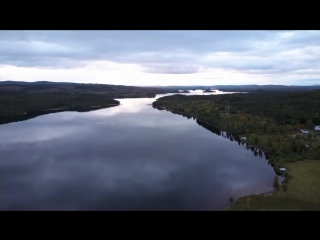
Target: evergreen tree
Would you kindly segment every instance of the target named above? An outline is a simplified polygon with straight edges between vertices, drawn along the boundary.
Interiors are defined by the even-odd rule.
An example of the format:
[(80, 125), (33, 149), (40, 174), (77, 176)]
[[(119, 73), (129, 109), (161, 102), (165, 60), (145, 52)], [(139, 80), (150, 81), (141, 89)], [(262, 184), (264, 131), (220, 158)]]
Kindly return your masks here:
[(279, 188), (279, 180), (277, 174), (274, 178), (273, 186), (277, 191)]
[(250, 198), (247, 198), (247, 202), (246, 200), (247, 203), (247, 207), (249, 210), (250, 206)]
[(314, 125), (312, 121), (313, 120), (308, 120), (306, 124), (306, 128), (311, 129), (313, 129)]
[(287, 193), (288, 189), (288, 187), (286, 183), (284, 185), (283, 183), (282, 189), (283, 187), (283, 192), (286, 193)]
[(230, 204), (232, 205), (234, 203), (234, 199), (235, 198), (231, 197), (229, 199)]

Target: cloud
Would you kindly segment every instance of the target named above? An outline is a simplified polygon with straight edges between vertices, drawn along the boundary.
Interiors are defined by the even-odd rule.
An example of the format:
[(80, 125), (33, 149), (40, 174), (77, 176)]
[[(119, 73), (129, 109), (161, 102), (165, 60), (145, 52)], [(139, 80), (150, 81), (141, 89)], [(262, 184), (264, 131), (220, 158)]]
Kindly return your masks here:
[(151, 73), (170, 74), (186, 74), (197, 73), (199, 69), (200, 66), (199, 65), (191, 64), (178, 64), (174, 65), (170, 64), (146, 64), (143, 70), (146, 72)]
[[(91, 82), (97, 80), (104, 82), (119, 84), (114, 79), (122, 79), (125, 66), (127, 75), (149, 74), (151, 80), (156, 73), (163, 77), (174, 75), (178, 82), (178, 76), (190, 75), (197, 80), (205, 68), (218, 71), (223, 70), (233, 73), (240, 73), (248, 76), (253, 75), (266, 81), (271, 76), (286, 79), (290, 76), (294, 79), (303, 75), (305, 79), (310, 78), (320, 78), (317, 68), (320, 61), (320, 31), (0, 31), (0, 65), (32, 69), (39, 72), (40, 69), (53, 69), (65, 74), (67, 69), (75, 71), (67, 73), (66, 78), (78, 76), (79, 70), (83, 71), (96, 66), (95, 71), (103, 72), (107, 70), (114, 71), (111, 75), (113, 79), (106, 79), (102, 80), (95, 77), (80, 77), (80, 82), (84, 81)], [(1, 80), (9, 79), (9, 75), (0, 72)], [(159, 83), (149, 82), (148, 85), (159, 85)], [(210, 75), (207, 79), (217, 77), (214, 75)], [(134, 66), (129, 71), (127, 66)], [(131, 84), (129, 85), (136, 85), (133, 79)], [(109, 67), (105, 68), (107, 62)]]
[[(1, 63), (6, 64), (16, 61), (16, 66), (48, 66), (48, 58), (57, 59), (56, 64), (59, 65), (60, 60), (67, 59), (76, 61), (93, 60), (100, 60), (132, 63), (149, 61), (147, 63), (156, 63), (166, 61), (181, 61), (182, 58), (188, 61), (193, 60), (203, 54), (210, 52), (228, 51), (239, 52), (250, 50), (252, 48), (250, 42), (257, 38), (272, 36), (268, 31), (249, 32), (235, 31), (0, 31), (0, 41)], [(54, 66), (53, 62), (49, 63)]]

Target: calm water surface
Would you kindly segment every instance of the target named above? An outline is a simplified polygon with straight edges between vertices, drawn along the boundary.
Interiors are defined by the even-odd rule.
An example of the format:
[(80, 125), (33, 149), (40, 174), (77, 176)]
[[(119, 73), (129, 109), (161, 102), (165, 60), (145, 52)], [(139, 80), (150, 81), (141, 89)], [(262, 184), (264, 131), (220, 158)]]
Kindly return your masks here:
[(220, 210), (230, 205), (228, 199), (232, 197), (236, 198), (244, 195), (272, 190), (274, 171), (268, 164), (264, 156), (255, 156), (252, 151), (234, 141), (214, 134), (198, 124), (195, 120), (152, 108), (151, 103), (156, 99), (120, 99), (121, 106), (84, 113), (65, 112), (46, 115), (25, 121), (0, 125), (0, 210)]

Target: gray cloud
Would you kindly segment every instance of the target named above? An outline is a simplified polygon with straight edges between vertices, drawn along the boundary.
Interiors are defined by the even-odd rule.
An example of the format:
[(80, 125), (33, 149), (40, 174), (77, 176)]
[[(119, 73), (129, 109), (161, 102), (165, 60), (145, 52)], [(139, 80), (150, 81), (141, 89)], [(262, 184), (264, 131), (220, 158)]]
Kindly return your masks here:
[(0, 64), (4, 64), (18, 66), (35, 67), (71, 68), (83, 65), (89, 61), (101, 60), (112, 61), (120, 63), (135, 63), (141, 65), (145, 72), (154, 73), (186, 74), (198, 72), (198, 68), (219, 68), (240, 71), (247, 73), (258, 74), (288, 73), (300, 70), (317, 69), (320, 59), (320, 31), (314, 31), (0, 31)]
[(174, 65), (170, 64), (144, 64), (144, 71), (149, 73), (153, 73), (172, 74), (187, 74), (194, 73), (198, 72), (198, 70), (200, 66), (199, 65), (191, 64), (179, 64), (179, 63)]

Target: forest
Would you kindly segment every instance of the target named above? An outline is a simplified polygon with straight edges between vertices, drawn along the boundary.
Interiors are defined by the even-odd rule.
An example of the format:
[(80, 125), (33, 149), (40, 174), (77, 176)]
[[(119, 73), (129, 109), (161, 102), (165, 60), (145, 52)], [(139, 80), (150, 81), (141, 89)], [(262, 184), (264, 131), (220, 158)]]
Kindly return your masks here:
[(119, 101), (104, 97), (100, 96), (91, 95), (71, 96), (67, 95), (63, 95), (39, 94), (35, 96), (27, 94), (20, 94), (15, 96), (1, 95), (0, 98), (0, 117), (16, 115), (23, 115), (26, 113), (31, 113), (41, 111), (46, 111), (63, 109), (90, 108), (95, 106), (104, 107), (119, 105)]
[[(320, 210), (320, 174), (320, 132), (314, 131), (314, 125), (320, 125), (320, 90), (306, 91), (255, 91), (248, 93), (241, 93), (203, 96), (199, 95), (187, 96), (179, 94), (160, 98), (153, 103), (153, 107), (160, 110), (165, 110), (190, 118), (196, 119), (199, 125), (216, 134), (243, 145), (257, 156), (265, 155), (269, 164), (273, 167), (276, 174), (273, 183), (274, 190), (270, 193), (254, 194), (242, 197), (234, 201), (231, 195), (229, 200), (232, 205), (225, 210), (254, 210)], [(299, 130), (308, 130), (308, 134), (301, 134)], [(278, 175), (283, 177), (280, 183)], [(278, 168), (286, 168), (284, 172)], [(226, 135), (221, 136), (224, 131)]]
[(6, 81), (4, 82), (0, 82), (0, 96), (5, 95), (9, 95), (11, 96), (19, 94), (33, 94), (38, 95), (42, 94), (61, 95), (65, 94), (68, 95), (80, 95), (84, 94), (91, 95), (103, 95), (108, 98), (150, 98), (155, 97), (156, 94), (173, 93), (178, 93), (178, 90), (169, 88), (140, 87), (126, 86), (120, 85), (98, 84), (91, 84), (69, 83), (41, 82), (22, 82)]
[(315, 90), (320, 88), (320, 85), (306, 86), (298, 86), (276, 85), (221, 85), (203, 86), (196, 85), (192, 86), (159, 86), (159, 88), (167, 88), (181, 90), (203, 90), (218, 89), (219, 91), (232, 92), (257, 92), (266, 91), (270, 92), (281, 91), (292, 92), (297, 91), (301, 92), (302, 91), (310, 91)]
[(166, 89), (161, 89), (146, 87), (136, 87), (116, 85), (98, 84), (87, 84), (65, 83), (41, 82), (30, 83), (24, 82), (14, 82), (8, 81), (0, 83), (0, 124), (2, 124), (21, 119), (28, 119), (35, 116), (55, 111), (84, 111), (115, 106), (121, 104), (114, 98), (139, 98), (143, 97), (147, 98), (151, 98), (158, 94), (172, 92), (177, 92), (176, 90)]
[[(162, 110), (166, 110), (186, 116), (195, 118), (207, 124), (239, 136), (246, 138), (245, 142), (260, 149), (266, 153), (276, 172), (278, 172), (278, 168), (284, 166), (286, 162), (294, 162), (300, 160), (309, 159), (320, 160), (320, 133), (313, 131), (315, 125), (320, 125), (320, 90), (312, 90), (314, 91), (294, 92), (258, 92), (200, 96), (202, 95), (188, 96), (179, 94), (160, 98), (153, 103), (153, 107)], [(309, 129), (309, 134), (303, 135), (298, 132), (302, 129)]]
[(26, 120), (39, 116), (55, 112), (68, 111), (76, 111), (80, 112), (116, 106), (120, 104), (120, 102), (116, 100), (111, 99), (100, 96), (88, 95), (77, 96), (59, 95), (59, 96), (44, 94), (38, 95), (35, 97), (31, 95), (22, 94), (14, 97), (8, 96), (0, 96), (0, 124)]

